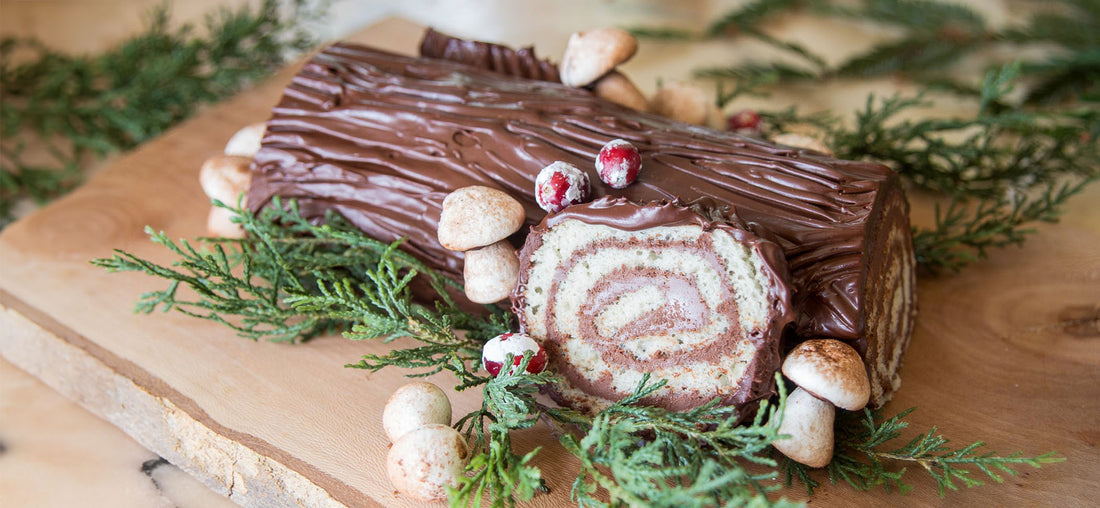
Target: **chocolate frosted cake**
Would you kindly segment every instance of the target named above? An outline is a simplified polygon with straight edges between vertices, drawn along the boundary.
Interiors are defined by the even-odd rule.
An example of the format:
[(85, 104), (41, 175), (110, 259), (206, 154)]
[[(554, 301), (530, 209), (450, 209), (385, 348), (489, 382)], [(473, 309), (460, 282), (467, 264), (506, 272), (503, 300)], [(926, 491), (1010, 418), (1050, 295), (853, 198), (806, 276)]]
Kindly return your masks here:
[(724, 404), (740, 407), (774, 394), (774, 373), (779, 365), (779, 338), (791, 318), (785, 262), (778, 247), (733, 224), (708, 222), (696, 212), (673, 203), (638, 205), (622, 199), (604, 198), (592, 203), (575, 205), (548, 217), (531, 231), (520, 254), (520, 279), (513, 296), (514, 309), (524, 331), (543, 340), (551, 368), (565, 379), (553, 391), (568, 405), (593, 412), (630, 394), (645, 372), (669, 382), (645, 402), (679, 410), (696, 407), (718, 396)]
[[(598, 98), (585, 89), (564, 87), (547, 75), (529, 75), (517, 70), (541, 68), (528, 53), (524, 65), (495, 65), (501, 58), (466, 59), (458, 49), (437, 54), (477, 64), (484, 68), (443, 60), (401, 56), (350, 44), (338, 44), (321, 51), (297, 75), (274, 110), (255, 163), (247, 203), (255, 210), (267, 205), (274, 196), (298, 200), (303, 215), (320, 219), (328, 209), (339, 212), (371, 236), (387, 241), (405, 238), (404, 248), (443, 273), (461, 279), (464, 254), (443, 248), (435, 237), (443, 199), (454, 189), (478, 184), (503, 190), (523, 203), (528, 224), (538, 224), (547, 215), (536, 205), (532, 191), (538, 170), (558, 160), (590, 170), (600, 148), (611, 139), (626, 139), (638, 147), (645, 169), (636, 183), (620, 190), (596, 183), (592, 195), (622, 197), (636, 203), (706, 198), (727, 208), (753, 233), (777, 243), (789, 268), (794, 325), (786, 340), (833, 337), (855, 346), (867, 365), (872, 387), (872, 404), (882, 404), (899, 384), (897, 370), (914, 322), (914, 262), (906, 199), (895, 174), (878, 164), (838, 160), (819, 153), (774, 145), (729, 133), (700, 128), (622, 107)], [(443, 41), (425, 46), (463, 48)]]

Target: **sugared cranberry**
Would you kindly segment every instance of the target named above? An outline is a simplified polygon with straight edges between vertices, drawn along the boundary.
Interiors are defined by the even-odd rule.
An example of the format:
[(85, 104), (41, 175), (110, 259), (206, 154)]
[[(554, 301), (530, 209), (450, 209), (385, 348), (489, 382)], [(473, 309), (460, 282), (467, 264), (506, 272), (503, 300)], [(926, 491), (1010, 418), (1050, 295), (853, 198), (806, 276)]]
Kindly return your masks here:
[(641, 168), (641, 159), (637, 148), (626, 140), (616, 139), (604, 145), (597, 157), (595, 167), (600, 178), (603, 182), (616, 189), (622, 189), (635, 181)]
[(760, 130), (761, 117), (756, 111), (749, 109), (744, 109), (732, 115), (728, 119), (728, 128), (732, 131), (744, 134), (758, 134)]
[(524, 354), (528, 351), (534, 351), (535, 353), (527, 365), (526, 372), (534, 374), (540, 373), (545, 369), (547, 360), (545, 351), (539, 343), (529, 336), (521, 333), (505, 333), (488, 341), (483, 348), (483, 366), (492, 376), (498, 376), (509, 353), (513, 355), (513, 369), (509, 371), (514, 373), (514, 366), (518, 366), (522, 361)]
[(539, 206), (548, 212), (553, 213), (560, 211), (573, 204), (584, 202), (588, 199), (590, 191), (589, 178), (584, 172), (571, 164), (559, 160), (542, 169), (536, 179), (535, 197)]

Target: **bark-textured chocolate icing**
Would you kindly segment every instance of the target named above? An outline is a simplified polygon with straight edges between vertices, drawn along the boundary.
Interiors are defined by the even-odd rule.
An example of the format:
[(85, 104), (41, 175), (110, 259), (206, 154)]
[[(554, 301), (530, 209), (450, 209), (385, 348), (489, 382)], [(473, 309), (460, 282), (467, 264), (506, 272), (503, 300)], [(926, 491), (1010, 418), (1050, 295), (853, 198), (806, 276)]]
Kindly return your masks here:
[(553, 83), (512, 77), (448, 61), (401, 56), (350, 44), (337, 44), (318, 53), (294, 79), (275, 109), (255, 163), (248, 203), (254, 210), (265, 206), (274, 195), (297, 200), (304, 215), (318, 218), (331, 208), (372, 236), (388, 241), (406, 237), (405, 249), (449, 275), (462, 276), (462, 254), (443, 249), (434, 237), (443, 199), (449, 191), (472, 184), (500, 188), (523, 202), (530, 225), (538, 223), (545, 215), (533, 200), (534, 179), (541, 168), (559, 159), (591, 172), (599, 148), (614, 138), (627, 139), (639, 149), (644, 168), (637, 182), (621, 190), (610, 189), (591, 173), (594, 197), (613, 194), (638, 202), (707, 198), (727, 206), (753, 231), (780, 244), (791, 274), (798, 337), (833, 337), (851, 342), (869, 363), (876, 403), (883, 403), (897, 383), (896, 367), (912, 327), (915, 305), (908, 206), (895, 174), (881, 165), (838, 160), (814, 152), (773, 145), (733, 134), (692, 126), (632, 110), (594, 97), (590, 92)]
[(516, 50), (506, 46), (486, 42), (467, 40), (453, 37), (429, 28), (426, 32), (420, 46), (420, 53), (423, 57), (448, 60), (473, 66), (506, 75), (553, 82), (561, 82), (557, 66), (547, 60), (540, 60), (535, 54), (533, 47), (527, 47)]

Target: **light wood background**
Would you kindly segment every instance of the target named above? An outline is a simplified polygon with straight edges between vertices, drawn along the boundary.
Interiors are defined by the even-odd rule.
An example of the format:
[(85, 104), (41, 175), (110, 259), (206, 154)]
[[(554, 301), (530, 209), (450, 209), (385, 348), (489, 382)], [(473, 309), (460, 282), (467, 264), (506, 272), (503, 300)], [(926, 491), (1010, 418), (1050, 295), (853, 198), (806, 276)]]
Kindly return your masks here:
[[(197, 169), (239, 126), (263, 119), (290, 74), (285, 72), (272, 81), (215, 108), (119, 160), (71, 196), (5, 230), (0, 237), (0, 354), (134, 436), (139, 442), (191, 471), (217, 490), (247, 504), (404, 504), (390, 490), (381, 467), (387, 444), (378, 422), (387, 394), (404, 382), (399, 372), (364, 373), (339, 367), (365, 353), (384, 350), (379, 343), (326, 338), (301, 346), (250, 343), (217, 326), (176, 315), (133, 316), (129, 310), (138, 293), (161, 285), (139, 275), (106, 275), (86, 262), (119, 247), (160, 261), (170, 260), (140, 233), (145, 224), (179, 238), (201, 235), (206, 203), (197, 183)], [(991, 260), (954, 276), (921, 280), (918, 329), (902, 370), (904, 385), (890, 408), (920, 407), (911, 417), (916, 431), (934, 424), (959, 443), (983, 439), (999, 452), (1020, 450), (1031, 455), (1057, 449), (1068, 461), (1008, 478), (1004, 486), (973, 489), (938, 499), (932, 482), (914, 474), (917, 490), (905, 498), (884, 493), (860, 494), (845, 486), (823, 488), (812, 502), (816, 505), (1088, 505), (1098, 487), (1100, 392), (1100, 190), (1095, 186), (1074, 201), (1061, 225), (1045, 225), (1024, 248), (997, 251)], [(515, 440), (520, 451), (544, 444), (539, 462), (555, 491), (536, 500), (535, 505), (567, 504), (571, 468), (565, 454), (541, 429), (532, 429)], [(357, 35), (361, 40), (408, 52), (417, 34), (406, 22), (390, 21)], [(477, 393), (451, 394), (459, 415), (479, 404)], [(826, 106), (864, 92), (856, 90), (811, 99)], [(931, 207), (917, 198), (916, 215), (927, 218)], [(648, 62), (659, 69), (663, 49), (650, 53)], [(444, 376), (436, 376), (437, 384), (454, 384)]]

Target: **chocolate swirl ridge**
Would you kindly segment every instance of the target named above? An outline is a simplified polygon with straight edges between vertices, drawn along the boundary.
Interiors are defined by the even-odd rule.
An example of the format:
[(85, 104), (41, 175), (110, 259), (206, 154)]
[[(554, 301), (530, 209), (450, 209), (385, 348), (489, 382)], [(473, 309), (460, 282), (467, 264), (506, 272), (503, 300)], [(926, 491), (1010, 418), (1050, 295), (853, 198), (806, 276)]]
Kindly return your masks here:
[(450, 36), (429, 28), (422, 39), (419, 50), (422, 57), (447, 60), (493, 71), (501, 74), (543, 81), (560, 82), (560, 76), (557, 66), (547, 60), (541, 60), (536, 56), (533, 47), (527, 47), (516, 50), (506, 46), (485, 42), (461, 39)]
[(740, 407), (773, 394), (780, 333), (792, 319), (784, 260), (778, 247), (733, 224), (710, 222), (677, 203), (634, 204), (626, 200), (605, 198), (592, 203), (572, 206), (532, 229), (521, 252), (521, 278), (512, 299), (522, 329), (545, 342), (550, 366), (567, 380), (555, 389), (561, 401), (590, 412), (628, 395), (644, 372), (667, 380), (669, 384), (645, 401), (675, 410), (694, 408), (718, 396), (724, 404)]

